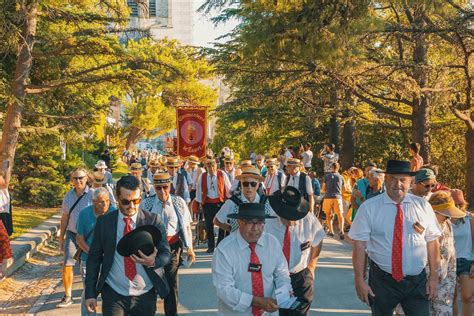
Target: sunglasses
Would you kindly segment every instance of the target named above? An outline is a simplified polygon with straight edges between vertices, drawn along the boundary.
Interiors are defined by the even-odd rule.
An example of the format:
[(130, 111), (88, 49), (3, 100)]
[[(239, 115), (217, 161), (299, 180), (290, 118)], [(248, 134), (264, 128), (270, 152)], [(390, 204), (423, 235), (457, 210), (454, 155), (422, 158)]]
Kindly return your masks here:
[(431, 189), (435, 188), (437, 184), (424, 184), (424, 188), (429, 189)]
[(248, 187), (250, 186), (254, 188), (258, 185), (258, 182), (252, 182), (244, 181), (246, 182), (242, 182), (242, 184), (244, 187)]
[(133, 202), (134, 205), (139, 205), (141, 201), (141, 198), (136, 198), (138, 199), (129, 200), (125, 199), (121, 199), (120, 202), (122, 205), (126, 206)]
[(171, 187), (168, 186), (154, 186), (156, 191), (167, 190)]
[(79, 181), (87, 177), (85, 176), (81, 176), (83, 177), (73, 177), (72, 176), (73, 180)]
[(225, 162), (226, 165), (232, 165), (234, 163), (230, 162)]

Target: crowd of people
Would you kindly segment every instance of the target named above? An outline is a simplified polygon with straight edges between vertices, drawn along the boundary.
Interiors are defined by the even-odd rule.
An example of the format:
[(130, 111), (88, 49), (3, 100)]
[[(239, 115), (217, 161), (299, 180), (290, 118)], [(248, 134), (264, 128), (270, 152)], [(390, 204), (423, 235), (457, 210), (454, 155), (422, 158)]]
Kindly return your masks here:
[[(458, 315), (457, 297), (462, 299), (461, 315), (474, 315), (474, 223), (461, 190), (449, 188), (437, 181), (437, 166), (424, 165), (418, 144), (410, 144), (411, 160), (389, 160), (383, 170), (370, 161), (363, 168), (352, 167), (342, 172), (334, 145), (329, 144), (314, 157), (310, 144), (303, 144), (296, 153), (291, 147), (282, 147), (278, 155), (270, 156), (250, 152), (248, 159), (242, 159), (237, 163), (231, 149), (224, 149), (220, 157), (210, 155), (202, 159), (192, 156), (185, 159), (145, 151), (127, 158), (129, 173), (114, 184), (106, 161), (98, 160), (93, 173), (79, 166), (71, 175), (72, 189), (64, 196), (59, 239), (64, 258), (62, 274), (65, 294), (58, 307), (72, 305), (72, 286), (74, 266), (79, 262), (84, 288), (82, 299), (82, 315), (95, 315), (98, 294), (102, 296), (102, 314), (107, 315), (151, 315), (155, 313), (157, 296), (164, 299), (165, 315), (178, 315), (178, 272), (181, 266), (189, 267), (196, 259), (194, 248), (198, 239), (205, 239), (208, 253), (213, 255), (212, 275), (218, 298), (219, 315), (308, 315), (312, 303), (315, 271), (325, 236), (353, 243), (354, 282), (357, 296), (371, 308), (374, 315)], [(2, 242), (0, 249), (0, 260), (11, 257), (7, 244)], [(321, 159), (324, 167), (319, 177), (313, 168), (315, 158)], [(5, 227), (0, 226), (0, 242), (5, 234)], [(0, 209), (9, 207), (2, 201)]]

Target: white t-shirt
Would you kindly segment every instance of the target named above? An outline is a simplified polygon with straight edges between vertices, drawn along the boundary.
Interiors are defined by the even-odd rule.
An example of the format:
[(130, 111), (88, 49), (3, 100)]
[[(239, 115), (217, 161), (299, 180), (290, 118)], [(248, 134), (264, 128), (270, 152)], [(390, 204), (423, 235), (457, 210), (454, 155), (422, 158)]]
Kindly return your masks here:
[(311, 164), (313, 156), (313, 152), (310, 150), (308, 150), (302, 153), (302, 161), (304, 165), (305, 168), (311, 168)]

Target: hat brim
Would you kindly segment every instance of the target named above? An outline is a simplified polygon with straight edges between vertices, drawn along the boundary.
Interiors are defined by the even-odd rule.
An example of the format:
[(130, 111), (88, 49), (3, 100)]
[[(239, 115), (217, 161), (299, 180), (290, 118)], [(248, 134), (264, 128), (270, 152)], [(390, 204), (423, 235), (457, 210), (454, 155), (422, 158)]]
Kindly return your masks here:
[(309, 204), (306, 200), (302, 198), (299, 207), (293, 207), (286, 204), (281, 204), (281, 191), (277, 191), (274, 195), (269, 196), (268, 198), (270, 205), (277, 215), (283, 218), (288, 220), (295, 221), (299, 220), (305, 217), (308, 213), (310, 208)]
[[(158, 227), (151, 225), (144, 225), (138, 227), (127, 234), (121, 238), (117, 245), (117, 251), (120, 255), (124, 257), (128, 257), (134, 254), (138, 254), (138, 250), (142, 249), (135, 249), (136, 245), (132, 244), (132, 241), (138, 233), (144, 231), (148, 232), (152, 236), (154, 247), (158, 246), (162, 239), (162, 234)], [(145, 253), (146, 256), (151, 254)]]
[(246, 173), (248, 174), (242, 174), (235, 177), (236, 180), (240, 181), (245, 178), (253, 178), (257, 180), (258, 182), (262, 182), (266, 179), (264, 177), (259, 175), (254, 174), (250, 174)]
[(457, 219), (458, 218), (462, 218), (466, 216), (466, 212), (463, 211), (456, 207), (452, 207), (445, 210), (437, 211), (435, 209), (435, 212), (448, 217)]
[(379, 171), (379, 173), (381, 173), (395, 175), (397, 174), (404, 175), (414, 176), (418, 174), (418, 171), (413, 172), (405, 171), (390, 171), (384, 170), (386, 171)]
[(107, 179), (103, 178), (105, 179), (100, 180), (102, 181), (96, 181), (98, 180), (94, 179), (94, 183), (101, 184), (105, 184), (107, 181)]
[(249, 214), (250, 215), (244, 215), (237, 213), (233, 213), (226, 216), (229, 218), (236, 219), (269, 219), (276, 218), (276, 216), (270, 215), (261, 216), (257, 216)]

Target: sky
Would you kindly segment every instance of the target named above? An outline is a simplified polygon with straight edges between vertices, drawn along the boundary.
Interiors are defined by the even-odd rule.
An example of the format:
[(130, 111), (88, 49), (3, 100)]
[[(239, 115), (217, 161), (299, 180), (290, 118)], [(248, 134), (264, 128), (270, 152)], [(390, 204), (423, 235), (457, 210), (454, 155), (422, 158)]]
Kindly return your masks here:
[[(194, 32), (193, 30), (194, 45), (199, 46), (203, 46), (210, 47), (216, 38), (227, 33), (235, 27), (236, 23), (234, 22), (229, 22), (225, 24), (219, 24), (216, 28), (210, 20), (211, 16), (206, 16), (201, 13), (196, 12), (194, 16)], [(204, 0), (193, 0), (193, 4), (195, 12), (206, 0)]]

